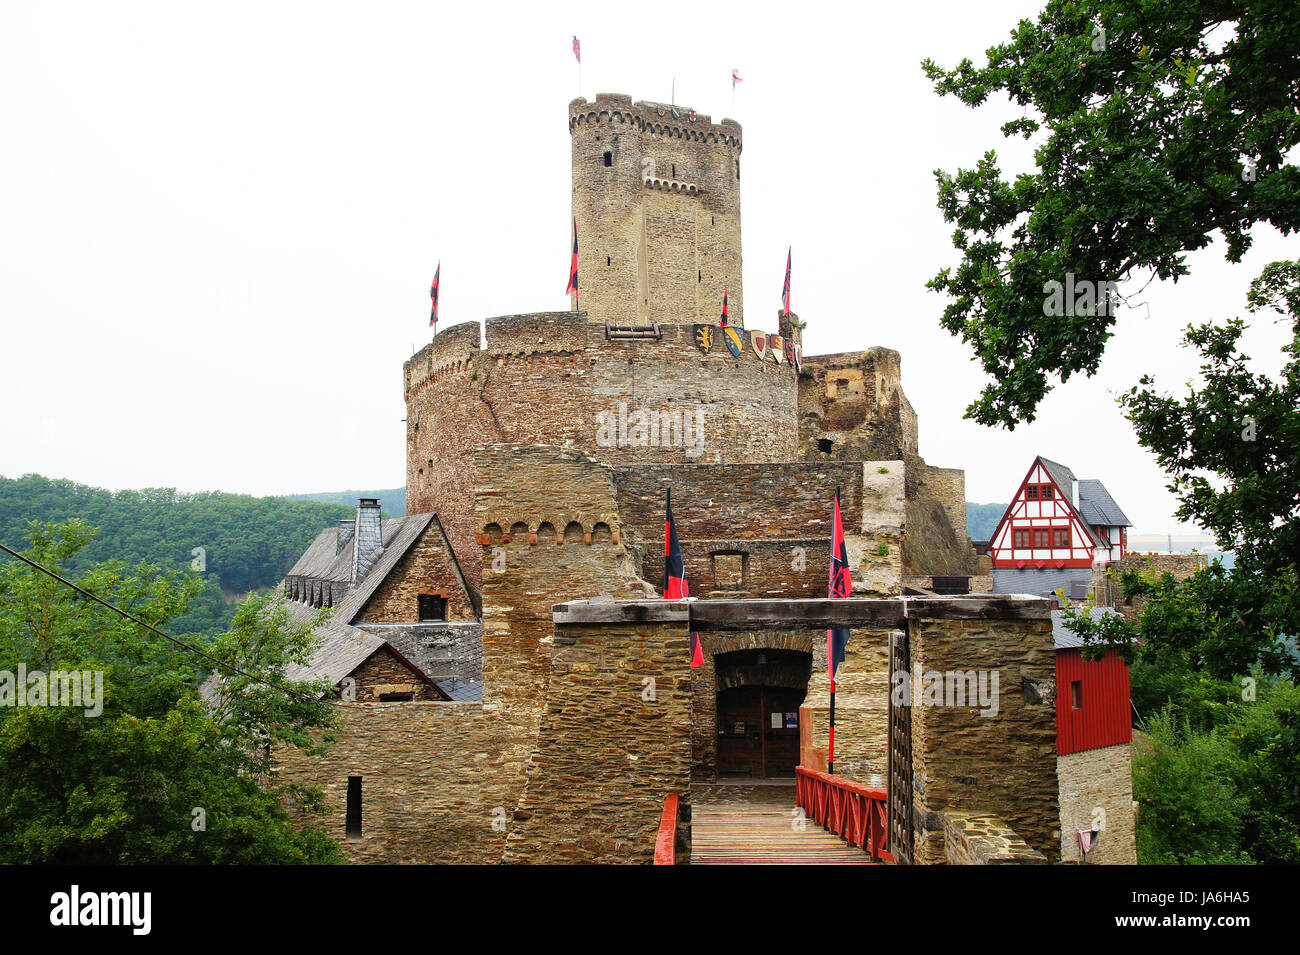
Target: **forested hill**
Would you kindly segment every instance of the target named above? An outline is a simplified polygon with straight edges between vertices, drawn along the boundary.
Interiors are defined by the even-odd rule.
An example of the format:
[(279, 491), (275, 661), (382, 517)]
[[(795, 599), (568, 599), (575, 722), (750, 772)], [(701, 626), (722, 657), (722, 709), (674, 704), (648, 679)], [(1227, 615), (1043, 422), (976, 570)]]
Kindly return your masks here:
[(320, 530), (355, 513), (352, 505), (212, 492), (188, 494), (166, 489), (111, 491), (33, 474), (14, 479), (0, 477), (0, 542), (20, 551), (29, 545), (25, 533), (28, 521), (65, 521), (76, 517), (99, 529), (100, 535), (78, 557), (77, 567), (117, 558), (132, 564), (144, 560), (172, 569), (188, 568), (197, 559), (196, 548), (201, 548), (207, 587), (187, 614), (170, 625), (173, 632), (217, 634), (223, 630), (233, 615), (234, 599), (249, 591), (276, 585)]
[(978, 504), (973, 502), (966, 502), (968, 534), (972, 540), (988, 540), (996, 529), (997, 524), (1007, 509), (1007, 504), (1003, 503)]
[(295, 500), (339, 503), (355, 506), (360, 498), (375, 498), (379, 500), (383, 514), (392, 517), (405, 515), (405, 487), (393, 489), (379, 490), (355, 490), (283, 495), (290, 500)]

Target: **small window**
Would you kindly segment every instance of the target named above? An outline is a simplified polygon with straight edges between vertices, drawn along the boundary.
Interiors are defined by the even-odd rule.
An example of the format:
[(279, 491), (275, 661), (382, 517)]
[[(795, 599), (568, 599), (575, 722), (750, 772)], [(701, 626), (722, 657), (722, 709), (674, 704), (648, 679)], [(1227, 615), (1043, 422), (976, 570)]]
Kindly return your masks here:
[(737, 181), (740, 177), (740, 163), (738, 159), (735, 162), (735, 174)]
[(607, 256), (607, 266), (611, 266), (612, 264), (612, 258), (611, 256)]
[(831, 455), (833, 447), (833, 440), (824, 438), (822, 439), (818, 439), (818, 447), (820, 452)]
[(672, 164), (671, 167), (672, 173), (671, 171), (671, 176), (675, 181), (676, 175), (675, 168), (675, 164)]
[(346, 818), (345, 833), (350, 838), (360, 838), (362, 833), (362, 776), (348, 776), (348, 783), (346, 805)]
[(1046, 549), (1050, 548), (1050, 529), (1046, 528), (1033, 528), (1034, 549)]
[(1068, 528), (1053, 528), (1053, 549), (1067, 549), (1071, 547), (1071, 538), (1070, 529)]
[(423, 621), (441, 621), (446, 619), (446, 598), (440, 595), (419, 594), (417, 598), (418, 610), (418, 620)]
[(603, 162), (605, 167), (612, 167), (612, 152), (606, 151), (603, 156)]
[(1026, 498), (1029, 500), (1038, 500), (1038, 493), (1039, 489), (1038, 485), (1026, 485)]
[(380, 693), (379, 698), (380, 702), (410, 702), (414, 700), (414, 692), (400, 692)]
[(1030, 531), (1027, 529), (1015, 529), (1013, 533), (1014, 537), (1012, 546), (1016, 549), (1028, 549), (1030, 546)]
[(1050, 500), (1054, 498), (1054, 490), (1052, 484), (1045, 484), (1041, 486), (1041, 496), (1043, 500)]
[(1080, 710), (1083, 708), (1082, 685), (1082, 681), (1073, 681), (1071, 684), (1071, 707), (1075, 710)]

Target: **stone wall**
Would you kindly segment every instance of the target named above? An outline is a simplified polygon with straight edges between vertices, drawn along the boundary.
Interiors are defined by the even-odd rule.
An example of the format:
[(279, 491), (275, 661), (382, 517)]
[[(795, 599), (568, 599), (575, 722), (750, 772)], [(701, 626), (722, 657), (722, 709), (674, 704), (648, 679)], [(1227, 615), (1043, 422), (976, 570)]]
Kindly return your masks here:
[(608, 469), (582, 455), (554, 448), (493, 445), (479, 449), (476, 515), (484, 574), (483, 662), (484, 702), (491, 709), (498, 742), (492, 771), (503, 787), (502, 803), (513, 813), (523, 792), (527, 767), (533, 754), (550, 687), (553, 640), (552, 606), (575, 596), (603, 594), (619, 597), (644, 597), (653, 591), (638, 578), (621, 540), (620, 525)]
[(514, 816), (503, 859), (507, 862), (582, 863), (648, 863), (653, 860), (655, 840), (665, 796), (676, 792), (682, 799), (682, 811), (689, 817), (691, 745), (691, 686), (689, 636), (683, 624), (571, 625), (555, 624), (549, 690), (524, 792)]
[(353, 623), (419, 623), (418, 598), (421, 594), (440, 595), (446, 600), (446, 619), (450, 621), (474, 621), (478, 616), (469, 598), (466, 584), (455, 562), (437, 519), (431, 520), (414, 544), (400, 559), (362, 608)]
[[(479, 703), (416, 702), (412, 703), (338, 703), (342, 723), (335, 746), (325, 756), (310, 756), (288, 745), (277, 749), (275, 773), (321, 786), (327, 803), (327, 832), (341, 843), (349, 860), (354, 863), (479, 864), (499, 862), (504, 841), (504, 812), (492, 813), (503, 802), (492, 787), (487, 754), (493, 743)], [(359, 839), (345, 834), (348, 777), (362, 777), (362, 830)]]
[(409, 693), (414, 701), (428, 701), (441, 699), (440, 693), (409, 668), (390, 648), (382, 647), (350, 674), (355, 683), (352, 688), (355, 693), (355, 702), (362, 703), (380, 702), (383, 695)]
[[(841, 503), (846, 535), (853, 535), (862, 519), (862, 464), (846, 463), (811, 464), (652, 466), (615, 468), (613, 475), (625, 542), (636, 558), (642, 577), (657, 584), (662, 582), (666, 489), (673, 489), (673, 509), (692, 595), (775, 597), (826, 596), (830, 550), (830, 523), (835, 485), (841, 485)], [(718, 555), (742, 555), (741, 561), (720, 559)]]
[(1030, 847), (1011, 829), (995, 816), (985, 814), (950, 811), (941, 813), (944, 836), (945, 859), (948, 864), (959, 865), (1022, 864), (1047, 864), (1047, 858)]
[[(836, 731), (835, 774), (866, 785), (881, 787), (886, 786), (888, 767), (888, 716), (890, 685), (888, 631), (856, 629), (851, 631), (836, 689)], [(825, 631), (821, 631), (813, 641), (813, 667), (807, 695), (800, 713), (800, 727), (809, 742), (801, 751), (801, 764), (826, 772), (828, 759), (830, 685)]]
[(805, 357), (799, 381), (798, 408), (799, 451), (804, 460), (876, 460), (899, 459), (917, 454), (916, 418), (901, 389), (901, 358), (897, 351), (876, 346), (865, 351)]
[(965, 471), (960, 469), (942, 468), (925, 465), (920, 475), (920, 480), (928, 496), (942, 506), (948, 518), (949, 523), (959, 542), (968, 547), (968, 536), (965, 494)]
[[(914, 691), (912, 710), (914, 861), (923, 864), (941, 862), (945, 854), (942, 811), (962, 810), (994, 815), (1050, 861), (1059, 860), (1061, 839), (1056, 747), (1055, 698), (1055, 655), (1047, 602), (1024, 610), (1025, 619), (994, 620), (911, 619), (909, 629), (912, 678), (931, 672), (998, 673), (997, 713), (989, 716), (976, 706), (925, 705)], [(1035, 690), (1027, 693), (1026, 680)]]
[[(1135, 836), (1136, 817), (1132, 793), (1132, 745), (1127, 743), (1059, 756), (1058, 767), (1061, 822), (1061, 858), (1063, 862), (1085, 862), (1089, 864), (1137, 864)], [(1078, 830), (1091, 830), (1100, 821), (1101, 832), (1094, 848), (1083, 858), (1077, 836)]]

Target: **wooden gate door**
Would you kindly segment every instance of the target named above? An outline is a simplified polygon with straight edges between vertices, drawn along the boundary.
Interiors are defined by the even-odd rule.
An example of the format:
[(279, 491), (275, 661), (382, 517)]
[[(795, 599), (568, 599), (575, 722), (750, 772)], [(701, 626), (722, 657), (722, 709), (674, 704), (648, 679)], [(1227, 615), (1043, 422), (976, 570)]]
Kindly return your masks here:
[(895, 701), (894, 674), (905, 673), (910, 682), (910, 657), (907, 633), (895, 631), (889, 635), (890, 687), (888, 750), (888, 850), (899, 864), (911, 864), (913, 851), (911, 713), (910, 706), (901, 705)]
[(718, 771), (720, 775), (743, 773), (755, 778), (770, 777), (793, 777), (799, 758), (799, 735), (797, 713), (806, 691), (788, 688), (753, 685), (727, 689), (717, 693), (718, 741)]

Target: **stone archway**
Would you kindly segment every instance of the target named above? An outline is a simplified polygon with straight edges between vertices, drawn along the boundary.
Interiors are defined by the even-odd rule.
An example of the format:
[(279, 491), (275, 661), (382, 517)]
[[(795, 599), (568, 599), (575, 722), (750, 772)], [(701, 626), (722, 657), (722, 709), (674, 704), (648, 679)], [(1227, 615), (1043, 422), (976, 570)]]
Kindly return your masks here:
[[(751, 632), (705, 632), (700, 634), (706, 664), (692, 672), (693, 776), (705, 781), (738, 775), (742, 778), (776, 775), (793, 777), (793, 767), (798, 761), (797, 712), (806, 693), (812, 667), (815, 633), (808, 631), (759, 631)], [(771, 726), (771, 713), (781, 713), (781, 727)], [(786, 713), (795, 714), (792, 726), (786, 727)], [(772, 744), (771, 759), (764, 759), (767, 744)], [(738, 744), (741, 736), (749, 738), (748, 744)], [(738, 733), (736, 723), (747, 724)], [(741, 755), (748, 748), (749, 756)]]
[(793, 779), (799, 760), (799, 707), (805, 698), (813, 658), (809, 652), (779, 649), (746, 649), (715, 655), (717, 776), (721, 779), (743, 776), (751, 779), (784, 777)]

